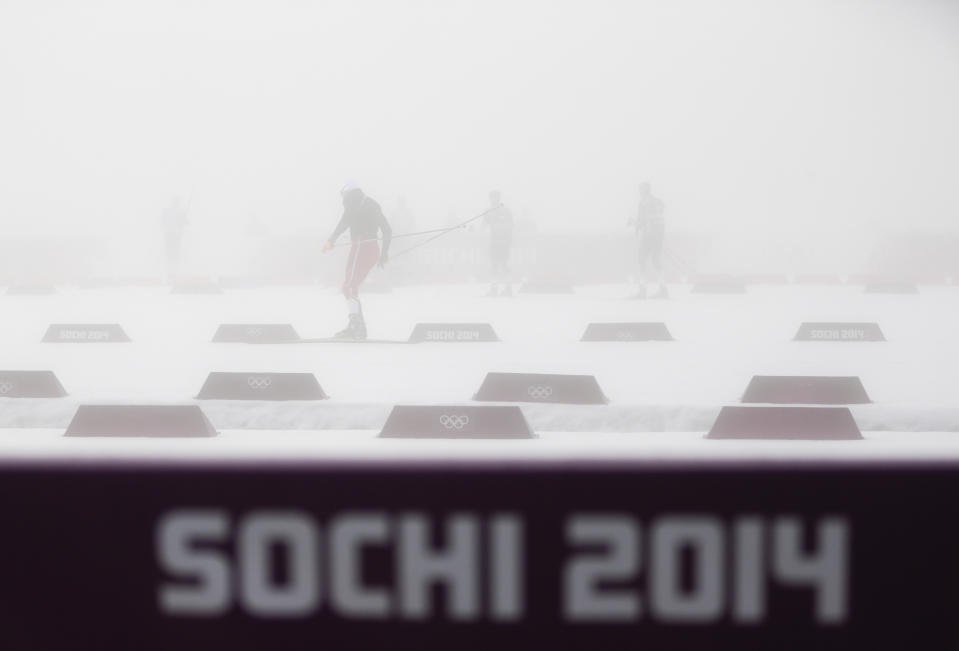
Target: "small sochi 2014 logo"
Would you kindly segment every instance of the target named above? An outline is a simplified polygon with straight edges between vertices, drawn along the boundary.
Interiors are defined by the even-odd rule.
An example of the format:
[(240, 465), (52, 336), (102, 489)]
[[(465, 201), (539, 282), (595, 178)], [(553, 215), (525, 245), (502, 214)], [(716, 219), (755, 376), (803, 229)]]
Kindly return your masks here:
[(261, 390), (269, 388), (272, 384), (272, 378), (267, 376), (251, 376), (247, 378), (247, 383), (249, 387), (255, 390)]
[(528, 395), (535, 400), (542, 400), (550, 398), (553, 394), (553, 390), (551, 386), (535, 385), (530, 385), (527, 390)]
[(263, 333), (263, 327), (252, 326), (247, 328), (246, 331), (247, 336), (255, 338), (260, 337)]
[(9, 381), (0, 381), (0, 395), (6, 395), (12, 392), (15, 388), (13, 382)]
[(442, 426), (448, 430), (454, 430), (461, 431), (471, 422), (468, 416), (464, 414), (444, 414), (440, 417), (439, 421)]

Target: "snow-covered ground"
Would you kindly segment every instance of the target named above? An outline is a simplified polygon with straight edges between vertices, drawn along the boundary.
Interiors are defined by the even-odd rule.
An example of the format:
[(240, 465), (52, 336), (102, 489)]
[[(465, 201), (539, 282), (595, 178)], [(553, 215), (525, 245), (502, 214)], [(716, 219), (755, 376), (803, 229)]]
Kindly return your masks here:
[(623, 433), (545, 432), (532, 439), (502, 440), (460, 439), (380, 439), (376, 431), (222, 430), (216, 438), (176, 439), (63, 437), (63, 429), (0, 429), (0, 466), (21, 461), (92, 464), (122, 462), (168, 463), (194, 462), (207, 463), (220, 461), (244, 464), (351, 463), (356, 462), (389, 464), (393, 462), (456, 463), (560, 463), (581, 464), (622, 462), (648, 464), (743, 464), (780, 465), (838, 463), (940, 462), (954, 463), (959, 460), (959, 435), (950, 432), (920, 433), (865, 432), (863, 441), (744, 441), (703, 439), (703, 432)]
[[(387, 294), (366, 294), (364, 304), (371, 338), (405, 340), (417, 322), (489, 322), (503, 341), (497, 343), (388, 345), (360, 344), (245, 345), (209, 343), (221, 323), (291, 323), (304, 338), (327, 336), (344, 325), (343, 301), (334, 288), (294, 287), (229, 290), (219, 295), (174, 295), (166, 288), (61, 289), (52, 296), (0, 296), (0, 369), (52, 369), (71, 395), (57, 400), (0, 399), (0, 450), (4, 457), (30, 451), (38, 453), (105, 454), (116, 444), (119, 450), (231, 455), (264, 454), (277, 445), (287, 454), (402, 455), (454, 449), (507, 455), (616, 456), (631, 448), (652, 456), (697, 455), (815, 456), (823, 450), (852, 450), (869, 456), (959, 455), (959, 286), (923, 286), (919, 295), (866, 294), (860, 286), (754, 286), (744, 295), (703, 295), (677, 285), (669, 301), (630, 301), (627, 286), (580, 286), (573, 295), (518, 295), (512, 299), (484, 297), (485, 288), (475, 284), (398, 288)], [(468, 402), (489, 371), (594, 374), (610, 402), (603, 406), (523, 405), (525, 414), (541, 438), (523, 442), (390, 442), (373, 439), (394, 404), (451, 404)], [(842, 443), (746, 443), (699, 441), (723, 405), (736, 404), (752, 375), (858, 375), (874, 403), (851, 408), (867, 441)], [(316, 402), (198, 401), (222, 436), (210, 441), (66, 442), (47, 431), (62, 432), (81, 403), (191, 403), (210, 371), (313, 372), (331, 400)], [(671, 342), (580, 343), (588, 322), (663, 321), (676, 339)], [(791, 341), (802, 321), (878, 322), (889, 341), (832, 343)], [(134, 342), (126, 344), (52, 344), (39, 342), (50, 323), (120, 323)]]

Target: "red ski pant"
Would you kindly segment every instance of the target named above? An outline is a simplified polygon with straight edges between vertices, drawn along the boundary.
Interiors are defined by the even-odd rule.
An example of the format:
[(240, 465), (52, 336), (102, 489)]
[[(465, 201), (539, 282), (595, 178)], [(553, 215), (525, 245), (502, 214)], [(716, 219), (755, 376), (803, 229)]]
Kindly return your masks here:
[(351, 247), (347, 262), (344, 283), (342, 289), (344, 296), (348, 299), (357, 299), (360, 286), (379, 259), (380, 252), (377, 241), (366, 241), (364, 242), (354, 242)]

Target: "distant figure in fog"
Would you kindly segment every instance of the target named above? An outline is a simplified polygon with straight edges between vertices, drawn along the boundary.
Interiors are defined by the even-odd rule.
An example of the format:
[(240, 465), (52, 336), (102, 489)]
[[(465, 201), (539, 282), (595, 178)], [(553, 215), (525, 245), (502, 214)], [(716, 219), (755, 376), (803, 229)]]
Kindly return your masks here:
[(638, 242), (638, 257), (639, 269), (637, 298), (647, 298), (647, 284), (654, 282), (660, 286), (652, 298), (668, 298), (668, 292), (663, 279), (663, 270), (662, 259), (665, 229), (664, 224), (664, 203), (651, 193), (651, 188), (649, 182), (642, 182), (640, 186), (640, 201), (635, 218), (629, 218), (628, 225), (634, 226)]
[[(381, 268), (386, 264), (393, 232), (378, 203), (364, 193), (356, 183), (351, 181), (345, 184), (341, 190), (344, 212), (337, 226), (323, 247), (324, 252), (331, 250), (341, 234), (349, 228), (351, 237), (351, 246), (347, 261), (345, 278), (342, 290), (347, 304), (348, 326), (334, 337), (340, 339), (366, 339), (367, 331), (359, 296), (359, 289), (369, 273), (377, 263)], [(377, 241), (382, 233), (382, 252)]]
[(182, 259), (182, 250), (184, 231), (189, 222), (188, 208), (178, 196), (173, 198), (161, 215), (161, 224), (164, 234), (165, 269), (168, 279), (179, 272)]
[(495, 190), (489, 193), (490, 207), (483, 221), (490, 228), (490, 242), (491, 286), (487, 296), (512, 296), (509, 265), (513, 234), (513, 217), (511, 212), (502, 202), (500, 193)]

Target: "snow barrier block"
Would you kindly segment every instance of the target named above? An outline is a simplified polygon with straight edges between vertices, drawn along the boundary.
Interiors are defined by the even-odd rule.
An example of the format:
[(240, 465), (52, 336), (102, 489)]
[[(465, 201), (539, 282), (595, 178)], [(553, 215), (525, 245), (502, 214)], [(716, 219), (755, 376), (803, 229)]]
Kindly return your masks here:
[(822, 285), (838, 285), (842, 283), (842, 279), (839, 275), (831, 274), (801, 274), (796, 276), (795, 281), (793, 281), (797, 284)]
[(299, 341), (300, 337), (291, 324), (220, 324), (211, 342), (218, 343), (286, 343)]
[(230, 276), (219, 278), (218, 284), (221, 289), (252, 289), (262, 287), (264, 283), (258, 278), (247, 276)]
[(13, 285), (8, 287), (6, 291), (6, 295), (51, 295), (56, 293), (56, 289), (53, 285), (31, 284), (26, 284), (22, 285)]
[(158, 276), (122, 276), (117, 279), (116, 285), (121, 286), (148, 287), (159, 287), (165, 284), (162, 278)]
[(322, 400), (328, 398), (315, 377), (312, 373), (275, 373), (211, 372), (196, 398), (206, 400), (262, 400), (273, 401), (296, 400)]
[(672, 341), (673, 339), (665, 324), (661, 322), (629, 322), (625, 323), (589, 323), (580, 341), (589, 342), (621, 342), (644, 341)]
[(194, 405), (82, 405), (78, 409), (65, 434), (69, 437), (140, 437), (163, 438), (191, 438), (216, 436), (217, 432), (198, 406)]
[(760, 439), (783, 440), (848, 440), (863, 439), (848, 407), (775, 407), (733, 406), (723, 408), (706, 437), (710, 439)]
[(174, 282), (171, 291), (172, 294), (195, 295), (204, 295), (223, 294), (223, 289), (215, 281), (207, 279), (191, 279), (189, 280), (182, 280)]
[(416, 325), (409, 339), (410, 343), (435, 342), (459, 343), (476, 342), (495, 342), (500, 341), (491, 325), (487, 323), (421, 323)]
[(444, 438), (525, 439), (535, 437), (519, 406), (412, 406), (400, 405), (393, 408), (379, 435), (380, 438)]
[(119, 324), (51, 324), (41, 341), (45, 343), (123, 343), (132, 341)]
[(520, 293), (537, 294), (574, 294), (572, 286), (569, 282), (558, 280), (531, 280), (524, 283), (520, 288)]
[(116, 286), (116, 281), (109, 277), (89, 277), (77, 280), (74, 284), (74, 286), (80, 289), (99, 289), (110, 288)]
[(488, 373), (473, 399), (479, 401), (556, 403), (563, 404), (606, 404), (608, 400), (602, 391), (595, 377), (590, 375), (527, 374), (523, 373)]
[(871, 402), (859, 377), (853, 376), (835, 377), (813, 376), (753, 376), (742, 398), (742, 403), (805, 404), (863, 404)]
[(748, 285), (773, 285), (788, 284), (788, 278), (786, 274), (772, 273), (766, 273), (764, 274), (752, 274), (744, 276), (741, 280)]
[(44, 370), (17, 371), (13, 370), (0, 370), (0, 397), (15, 398), (50, 398), (65, 397), (67, 393), (56, 376), (52, 371)]
[(840, 341), (844, 342), (859, 341), (886, 341), (884, 336), (878, 324), (873, 322), (803, 322), (795, 336), (793, 341)]
[(742, 279), (733, 277), (721, 276), (708, 276), (697, 279), (692, 288), (692, 293), (707, 294), (741, 294), (746, 292), (746, 287)]
[(903, 294), (918, 294), (919, 290), (916, 284), (908, 281), (890, 281), (872, 281), (866, 283), (864, 291), (868, 293)]

